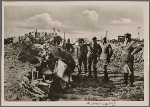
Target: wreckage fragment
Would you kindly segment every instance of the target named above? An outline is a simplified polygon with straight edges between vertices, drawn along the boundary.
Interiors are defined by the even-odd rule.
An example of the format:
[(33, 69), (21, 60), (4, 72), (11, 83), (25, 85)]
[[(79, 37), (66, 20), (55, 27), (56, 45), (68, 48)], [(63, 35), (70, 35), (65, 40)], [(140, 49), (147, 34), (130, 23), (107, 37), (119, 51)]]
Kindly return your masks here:
[(32, 70), (28, 71), (28, 76), (26, 76), (22, 78), (23, 80), (21, 83), (23, 87), (36, 94), (35, 95), (39, 97), (48, 94), (48, 98), (52, 100), (54, 100), (55, 93), (56, 93), (60, 92), (66, 88), (68, 83), (72, 81), (71, 73), (74, 71), (75, 66), (75, 62), (72, 55), (58, 46), (47, 43), (42, 45), (40, 44), (35, 44), (27, 38), (23, 43), (22, 50), (20, 54), (18, 55), (18, 59), (24, 63), (28, 61), (29, 63), (34, 64), (34, 68)]

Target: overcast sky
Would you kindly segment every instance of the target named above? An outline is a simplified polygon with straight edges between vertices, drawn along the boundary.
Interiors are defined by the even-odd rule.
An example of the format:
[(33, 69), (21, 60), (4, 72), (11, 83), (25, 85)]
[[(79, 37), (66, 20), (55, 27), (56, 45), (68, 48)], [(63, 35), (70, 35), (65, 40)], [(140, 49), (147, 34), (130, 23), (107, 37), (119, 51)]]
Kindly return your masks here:
[(5, 6), (4, 9), (4, 29), (5, 37), (8, 36), (16, 36), (23, 35), (28, 32), (36, 29), (41, 30), (47, 31), (51, 32), (53, 28), (59, 29), (61, 33), (66, 32), (66, 36), (71, 38), (80, 37), (86, 37), (90, 38), (94, 36), (100, 37), (105, 35), (106, 31), (108, 31), (108, 38), (117, 38), (118, 35), (123, 35), (126, 33), (130, 33), (134, 36), (132, 37), (137, 37), (138, 32), (137, 27), (141, 27), (140, 32), (141, 38), (143, 38), (143, 29), (144, 31), (143, 24), (144, 24), (143, 17), (143, 7), (138, 4), (133, 5), (127, 4), (129, 5), (100, 5), (102, 4), (96, 5), (57, 5), (57, 3), (54, 5), (34, 5), (30, 6), (26, 5), (19, 6)]

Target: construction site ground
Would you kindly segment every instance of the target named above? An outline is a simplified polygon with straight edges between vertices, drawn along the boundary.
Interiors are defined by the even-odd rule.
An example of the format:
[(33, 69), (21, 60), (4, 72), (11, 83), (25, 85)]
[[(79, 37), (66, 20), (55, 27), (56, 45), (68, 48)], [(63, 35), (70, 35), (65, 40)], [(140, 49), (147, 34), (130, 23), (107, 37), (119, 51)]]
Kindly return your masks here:
[[(98, 74), (98, 78), (94, 80), (94, 74), (92, 78), (87, 78), (87, 75), (82, 72), (82, 74), (75, 76), (75, 81), (66, 89), (62, 92), (55, 95), (56, 99), (56, 100), (61, 101), (144, 101), (144, 68), (140, 68), (140, 70), (135, 69), (134, 74), (134, 87), (130, 87), (129, 83), (127, 86), (123, 83), (123, 75), (120, 70), (122, 70), (117, 66), (112, 63), (112, 61), (108, 67), (110, 81), (106, 83), (102, 82), (101, 79), (102, 79), (104, 74), (103, 73), (102, 68), (99, 63)], [(26, 73), (32, 68), (35, 66), (27, 62), (23, 63), (17, 59), (17, 56), (20, 51), (20, 49), (18, 48), (14, 49), (14, 46), (10, 45), (5, 45), (4, 48), (5, 51), (4, 56), (4, 99), (7, 101), (32, 101), (36, 99), (36, 97), (31, 94), (28, 90), (24, 90), (24, 89), (20, 87), (18, 83), (20, 82), (22, 76)], [(145, 62), (143, 62), (135, 64), (136, 66), (140, 66), (142, 65), (140, 64)]]

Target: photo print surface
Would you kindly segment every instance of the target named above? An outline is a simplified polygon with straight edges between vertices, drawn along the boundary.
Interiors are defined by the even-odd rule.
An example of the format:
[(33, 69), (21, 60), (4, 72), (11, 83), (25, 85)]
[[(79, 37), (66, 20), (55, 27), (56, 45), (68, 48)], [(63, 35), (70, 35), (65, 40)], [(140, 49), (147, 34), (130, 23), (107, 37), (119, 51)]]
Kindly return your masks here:
[(18, 104), (30, 106), (31, 105), (37, 105), (41, 104), (50, 106), (55, 105), (59, 106), (64, 105), (96, 106), (133, 105), (147, 105), (149, 97), (148, 84), (149, 79), (148, 60), (148, 34), (149, 13), (148, 2), (139, 2), (109, 1), (105, 2), (99, 1), (84, 1), (44, 2), (25, 1), (21, 2), (6, 2), (6, 1), (2, 3), (2, 18), (2, 27), (3, 31), (2, 38), (2, 46), (3, 50), (2, 61), (2, 104), (5, 105), (19, 105)]

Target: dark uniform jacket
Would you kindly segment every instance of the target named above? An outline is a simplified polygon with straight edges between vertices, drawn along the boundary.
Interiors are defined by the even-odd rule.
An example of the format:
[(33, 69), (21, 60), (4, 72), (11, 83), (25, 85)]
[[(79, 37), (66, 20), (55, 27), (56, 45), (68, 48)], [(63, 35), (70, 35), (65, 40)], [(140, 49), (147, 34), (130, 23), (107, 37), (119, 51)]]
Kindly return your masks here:
[(68, 52), (73, 53), (74, 51), (74, 46), (73, 48), (72, 44), (68, 43), (66, 43), (66, 47), (65, 48)]
[(77, 58), (84, 58), (85, 57), (86, 58), (87, 57), (88, 49), (86, 45), (84, 43), (83, 45), (79, 45), (77, 48)]
[(98, 55), (99, 57), (102, 51), (101, 46), (99, 44), (95, 43), (96, 44), (92, 43), (94, 44), (90, 45), (90, 51), (89, 58), (97, 58)]

